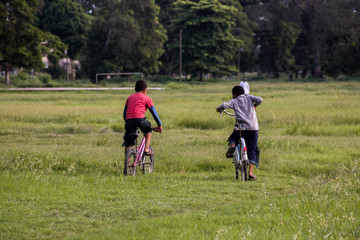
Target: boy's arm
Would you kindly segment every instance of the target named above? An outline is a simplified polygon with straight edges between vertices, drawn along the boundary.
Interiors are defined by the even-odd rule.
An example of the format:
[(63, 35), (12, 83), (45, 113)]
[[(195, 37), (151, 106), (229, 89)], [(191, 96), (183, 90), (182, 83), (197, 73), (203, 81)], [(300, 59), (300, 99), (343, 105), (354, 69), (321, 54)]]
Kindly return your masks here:
[(124, 121), (126, 120), (127, 106), (125, 105), (123, 113), (123, 117)]
[(251, 100), (254, 102), (254, 106), (256, 107), (260, 105), (263, 101), (264, 100), (260, 97), (254, 96), (253, 95)]
[(162, 124), (158, 115), (156, 111), (155, 106), (153, 106), (149, 108), (149, 110), (151, 113), (154, 119), (159, 127), (163, 125)]
[(216, 110), (217, 112), (221, 112), (222, 111), (225, 109), (232, 108), (233, 106), (233, 101), (231, 100), (227, 102), (225, 102), (219, 106)]

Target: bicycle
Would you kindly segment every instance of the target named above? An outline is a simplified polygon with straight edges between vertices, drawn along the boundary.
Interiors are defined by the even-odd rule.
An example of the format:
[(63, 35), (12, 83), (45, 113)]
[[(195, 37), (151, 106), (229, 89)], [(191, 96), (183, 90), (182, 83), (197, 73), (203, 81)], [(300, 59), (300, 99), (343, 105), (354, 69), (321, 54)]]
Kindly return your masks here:
[[(248, 179), (248, 170), (249, 160), (248, 160), (246, 144), (244, 138), (241, 137), (241, 131), (246, 130), (243, 128), (241, 128), (240, 124), (236, 123), (233, 130), (240, 131), (240, 139), (239, 144), (236, 145), (233, 159), (233, 163), (235, 168), (235, 179), (238, 180), (239, 178), (239, 171), (241, 174), (241, 180), (243, 181), (247, 181)], [(223, 112), (230, 116), (235, 116), (235, 114), (230, 113), (225, 110), (223, 110), (220, 114), (220, 118)]]
[[(140, 141), (140, 145), (137, 145), (137, 139), (139, 135), (139, 131), (135, 131), (137, 132), (133, 134), (136, 136), (135, 143), (135, 145), (130, 148), (125, 152), (124, 171), (124, 175), (136, 176), (138, 166), (143, 173), (143, 174), (148, 173), (152, 173), (154, 169), (154, 154), (149, 155), (145, 155), (144, 153), (145, 145), (145, 140), (146, 140), (145, 136), (143, 137), (141, 143)], [(151, 128), (156, 132), (160, 132), (159, 128)], [(153, 152), (152, 148), (150, 147), (149, 147), (151, 152)]]

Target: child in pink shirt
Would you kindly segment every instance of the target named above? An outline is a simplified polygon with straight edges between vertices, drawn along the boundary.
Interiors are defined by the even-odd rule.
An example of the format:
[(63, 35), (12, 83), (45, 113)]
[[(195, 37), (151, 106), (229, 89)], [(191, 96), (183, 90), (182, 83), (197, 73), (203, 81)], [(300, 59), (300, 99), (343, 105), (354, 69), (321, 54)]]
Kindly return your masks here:
[(129, 148), (135, 145), (136, 136), (135, 134), (138, 127), (144, 134), (146, 139), (145, 144), (144, 154), (148, 155), (152, 155), (151, 149), (149, 148), (152, 132), (152, 128), (150, 122), (146, 120), (145, 115), (146, 110), (149, 109), (158, 126), (156, 131), (162, 132), (162, 124), (158, 115), (155, 108), (151, 98), (146, 95), (147, 91), (147, 83), (143, 80), (138, 80), (135, 85), (135, 91), (137, 92), (129, 96), (126, 102), (124, 110), (123, 115), (125, 122), (125, 130), (124, 141), (125, 151)]

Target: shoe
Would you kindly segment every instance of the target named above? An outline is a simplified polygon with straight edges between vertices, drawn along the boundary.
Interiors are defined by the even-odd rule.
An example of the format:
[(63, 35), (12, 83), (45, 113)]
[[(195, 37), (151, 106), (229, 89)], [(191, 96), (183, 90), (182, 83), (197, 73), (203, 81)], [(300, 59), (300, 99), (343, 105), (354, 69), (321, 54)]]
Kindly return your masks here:
[(233, 158), (235, 149), (235, 147), (229, 147), (226, 153), (226, 158)]
[(248, 180), (252, 181), (257, 180), (257, 177), (254, 175), (249, 175), (249, 176)]
[(144, 150), (144, 155), (149, 156), (154, 154), (154, 153), (151, 148), (150, 148), (148, 152), (145, 152)]

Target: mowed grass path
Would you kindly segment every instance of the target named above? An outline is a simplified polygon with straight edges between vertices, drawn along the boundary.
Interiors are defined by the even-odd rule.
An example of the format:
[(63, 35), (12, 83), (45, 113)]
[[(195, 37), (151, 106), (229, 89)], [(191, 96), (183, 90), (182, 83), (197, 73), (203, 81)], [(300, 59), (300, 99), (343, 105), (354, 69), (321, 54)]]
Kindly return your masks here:
[[(121, 146), (124, 128), (122, 113), (125, 100), (133, 91), (86, 92), (0, 92), (0, 239), (355, 239), (360, 239), (360, 82), (289, 83), (263, 82), (250, 82), (251, 93), (262, 97), (264, 101), (257, 111), (260, 126), (259, 143), (261, 150), (260, 168), (255, 170), (258, 180), (244, 183), (235, 180), (233, 166), (230, 160), (224, 157), (227, 147), (227, 137), (231, 133), (234, 120), (228, 116), (219, 117), (215, 110), (217, 106), (231, 98), (231, 89), (237, 82), (224, 82), (203, 85), (167, 84), (164, 91), (148, 91), (164, 124), (164, 134), (153, 133), (152, 143), (156, 156), (154, 174), (123, 177), (123, 150)], [(148, 119), (155, 123), (149, 113)]]

